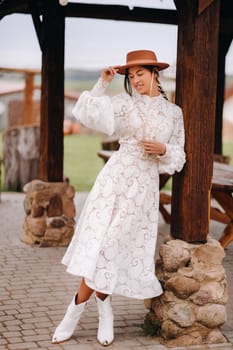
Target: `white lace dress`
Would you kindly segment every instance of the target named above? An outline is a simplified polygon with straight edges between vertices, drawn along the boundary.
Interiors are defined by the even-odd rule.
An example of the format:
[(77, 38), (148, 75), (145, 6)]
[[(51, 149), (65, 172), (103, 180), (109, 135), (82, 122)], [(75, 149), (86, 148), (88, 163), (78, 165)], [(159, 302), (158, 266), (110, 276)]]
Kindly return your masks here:
[[(159, 204), (159, 173), (167, 173), (171, 174), (182, 169), (185, 161), (184, 144), (184, 134), (182, 112), (179, 107), (165, 100), (162, 96), (152, 97), (135, 93), (132, 98), (124, 92), (111, 98), (105, 94), (106, 85), (100, 79), (91, 91), (86, 91), (81, 94), (73, 110), (73, 114), (82, 123), (88, 127), (105, 133), (109, 135), (116, 134), (120, 142), (120, 150), (115, 152), (100, 172), (87, 199), (79, 220), (72, 240), (62, 260), (67, 267), (67, 271), (72, 274), (85, 277), (86, 284), (95, 290), (108, 294), (117, 294), (140, 299), (155, 297), (162, 293), (161, 285), (155, 275), (154, 257), (157, 237), (158, 214)], [(155, 140), (166, 144), (166, 154), (163, 156), (145, 155), (139, 142), (143, 139)]]

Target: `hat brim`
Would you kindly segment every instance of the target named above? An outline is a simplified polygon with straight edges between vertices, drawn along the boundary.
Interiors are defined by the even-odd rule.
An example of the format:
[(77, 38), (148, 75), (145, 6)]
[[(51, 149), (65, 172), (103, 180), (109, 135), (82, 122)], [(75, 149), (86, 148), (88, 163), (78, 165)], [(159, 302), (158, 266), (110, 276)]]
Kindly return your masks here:
[(169, 64), (163, 62), (145, 61), (136, 61), (128, 64), (119, 66), (116, 66), (113, 68), (117, 69), (117, 73), (125, 75), (126, 74), (126, 70), (131, 67), (138, 66), (153, 66), (158, 68), (158, 70), (162, 70), (168, 68), (169, 66)]

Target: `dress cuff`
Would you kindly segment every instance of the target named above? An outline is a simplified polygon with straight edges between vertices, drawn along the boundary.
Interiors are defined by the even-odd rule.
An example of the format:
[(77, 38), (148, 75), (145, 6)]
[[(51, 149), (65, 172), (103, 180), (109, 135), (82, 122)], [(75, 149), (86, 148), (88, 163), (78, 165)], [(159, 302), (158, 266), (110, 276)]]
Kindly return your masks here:
[(165, 144), (166, 150), (164, 154), (162, 155), (158, 155), (157, 158), (161, 160), (164, 160), (162, 159), (167, 160), (165, 159), (169, 157), (169, 152), (170, 154), (169, 149), (169, 145), (167, 144)]
[(101, 78), (98, 79), (98, 80), (92, 89), (91, 88), (90, 94), (94, 97), (98, 97), (104, 95), (105, 92), (109, 84), (110, 83), (105, 81)]

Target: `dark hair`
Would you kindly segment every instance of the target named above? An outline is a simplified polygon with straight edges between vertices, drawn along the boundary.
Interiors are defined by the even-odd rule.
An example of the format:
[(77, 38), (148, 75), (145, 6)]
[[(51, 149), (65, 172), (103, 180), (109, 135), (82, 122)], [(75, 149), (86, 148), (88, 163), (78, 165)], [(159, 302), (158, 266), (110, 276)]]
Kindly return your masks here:
[[(141, 67), (148, 70), (152, 73), (155, 72), (156, 74), (156, 78), (157, 86), (159, 91), (166, 100), (168, 100), (167, 96), (161, 85), (158, 78), (159, 76), (159, 71), (157, 67), (148, 65), (142, 65)], [(129, 76), (129, 69), (127, 69), (125, 75), (124, 82), (124, 86), (126, 93), (132, 96), (132, 87), (130, 83)]]

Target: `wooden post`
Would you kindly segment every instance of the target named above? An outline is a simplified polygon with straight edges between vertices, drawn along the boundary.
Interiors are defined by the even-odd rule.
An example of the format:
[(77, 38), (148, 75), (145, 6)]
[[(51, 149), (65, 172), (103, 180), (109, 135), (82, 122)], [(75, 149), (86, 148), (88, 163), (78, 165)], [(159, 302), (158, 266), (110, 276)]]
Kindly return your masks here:
[(32, 124), (33, 120), (33, 100), (34, 80), (34, 73), (28, 72), (26, 72), (25, 75), (25, 83), (24, 94), (23, 111), (22, 125), (27, 125)]
[(63, 131), (64, 109), (64, 39), (65, 23), (64, 10), (57, 0), (44, 1), (44, 9), (42, 27), (43, 38), (42, 49), (42, 80), (41, 103), (40, 145), (39, 173), (42, 180), (52, 182), (63, 181)]
[(209, 229), (211, 180), (213, 171), (213, 156), (215, 125), (217, 80), (218, 54), (218, 47), (220, 12), (220, 0), (214, 0), (198, 14), (198, 1), (180, 0), (175, 1), (177, 7), (179, 20), (178, 37), (176, 91), (176, 103), (182, 107), (184, 115), (185, 128), (186, 134), (186, 147), (187, 161), (182, 173), (174, 175), (172, 198), (171, 233), (174, 238), (178, 238), (190, 242), (205, 242)]

